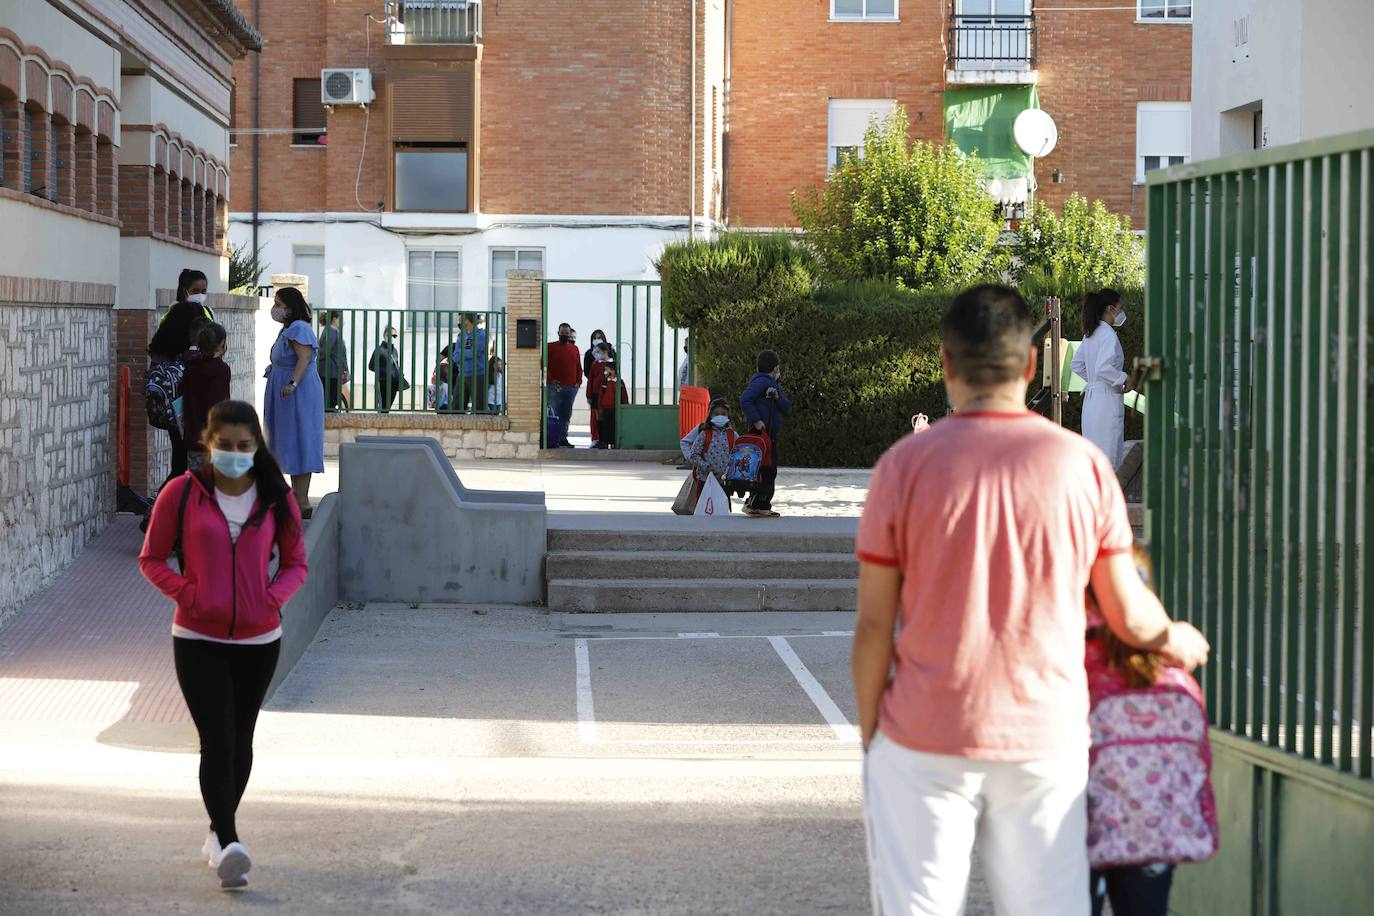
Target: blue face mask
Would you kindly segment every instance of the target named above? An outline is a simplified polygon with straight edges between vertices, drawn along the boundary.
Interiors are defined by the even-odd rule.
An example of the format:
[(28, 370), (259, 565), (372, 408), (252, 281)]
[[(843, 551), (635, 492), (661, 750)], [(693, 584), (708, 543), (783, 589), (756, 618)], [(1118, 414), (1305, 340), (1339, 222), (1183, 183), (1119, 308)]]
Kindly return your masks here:
[(241, 478), (253, 468), (255, 453), (242, 452), (211, 449), (211, 461), (215, 469), (228, 478), (235, 479)]
[(730, 420), (728, 416), (716, 416), (711, 418), (711, 423), (718, 428), (723, 428), (729, 424)]

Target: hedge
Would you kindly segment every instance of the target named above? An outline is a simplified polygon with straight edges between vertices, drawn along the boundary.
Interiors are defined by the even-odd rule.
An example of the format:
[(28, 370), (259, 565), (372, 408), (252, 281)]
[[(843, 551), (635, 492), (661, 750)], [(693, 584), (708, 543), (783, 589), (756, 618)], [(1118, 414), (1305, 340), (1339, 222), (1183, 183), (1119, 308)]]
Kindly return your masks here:
[[(671, 324), (692, 327), (698, 368), (712, 395), (729, 399), (736, 420), (743, 423), (738, 398), (753, 372), (757, 353), (770, 348), (781, 355), (783, 387), (794, 403), (779, 447), (783, 464), (804, 467), (870, 467), (884, 451), (909, 430), (912, 415), (921, 411), (936, 420), (947, 412), (940, 358), (940, 320), (953, 292), (942, 290), (908, 291), (886, 281), (872, 280), (821, 287), (814, 259), (788, 238), (725, 236), (722, 241), (684, 243), (667, 247), (659, 265), (665, 314)], [(1143, 290), (1122, 290), (1129, 318), (1119, 333), (1128, 359), (1142, 350)], [(1081, 292), (1062, 289), (1066, 337), (1079, 338)], [(1082, 398), (1075, 396), (1065, 408), (1065, 425), (1078, 429)], [(1128, 412), (1127, 437), (1139, 436), (1139, 417)], [(1048, 290), (1030, 290), (1028, 298), (1038, 310)]]

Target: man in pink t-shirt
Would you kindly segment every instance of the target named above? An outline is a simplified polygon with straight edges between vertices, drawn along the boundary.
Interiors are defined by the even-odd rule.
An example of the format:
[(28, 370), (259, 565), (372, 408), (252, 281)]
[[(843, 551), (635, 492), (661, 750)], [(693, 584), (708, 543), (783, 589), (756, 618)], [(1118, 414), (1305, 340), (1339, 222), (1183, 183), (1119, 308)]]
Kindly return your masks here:
[(1130, 553), (1133, 538), (1122, 493), (1107, 458), (1092, 443), (1025, 410), (1026, 386), (1037, 370), (1030, 309), (1020, 295), (1007, 287), (981, 285), (953, 301), (942, 324), (946, 389), (958, 413), (900, 441), (881, 458), (875, 469), (856, 545), (861, 568), (853, 667), (865, 756), (865, 801), (875, 906), (882, 913), (954, 914), (962, 911), (975, 839), (999, 914), (1089, 913), (1085, 790), (1088, 764), (1087, 689), (1084, 667), (1084, 594), (1090, 580), (1109, 626), (1129, 644), (1164, 652), (1189, 669), (1206, 660), (1207, 642), (1190, 624), (1173, 622), (1137, 576)]

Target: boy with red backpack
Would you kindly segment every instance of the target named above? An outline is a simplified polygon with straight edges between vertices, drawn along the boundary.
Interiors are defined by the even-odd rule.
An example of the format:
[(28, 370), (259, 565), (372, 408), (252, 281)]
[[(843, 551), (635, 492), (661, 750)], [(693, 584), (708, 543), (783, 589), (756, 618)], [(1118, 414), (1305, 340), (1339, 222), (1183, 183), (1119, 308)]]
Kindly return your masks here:
[[(1159, 654), (1127, 646), (1103, 622), (1089, 589), (1089, 625), (1085, 653), (1090, 699), (1091, 745), (1088, 790), (1088, 842), (1092, 914), (1100, 916), (1105, 900), (1110, 899), (1113, 913), (1129, 916), (1166, 916), (1175, 863), (1209, 860), (1218, 850), (1218, 830), (1210, 776), (1211, 754), (1203, 695), (1194, 677)], [(1149, 556), (1137, 546), (1133, 554), (1142, 579), (1150, 584)]]

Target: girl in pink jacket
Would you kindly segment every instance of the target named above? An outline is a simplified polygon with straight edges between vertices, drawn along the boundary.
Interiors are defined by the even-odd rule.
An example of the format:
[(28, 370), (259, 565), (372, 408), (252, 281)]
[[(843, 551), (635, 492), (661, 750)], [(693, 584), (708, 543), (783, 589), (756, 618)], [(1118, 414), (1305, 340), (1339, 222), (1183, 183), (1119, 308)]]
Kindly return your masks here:
[[(300, 513), (276, 461), (265, 445), (256, 409), (241, 401), (224, 401), (211, 409), (202, 438), (211, 458), (208, 467), (185, 474), (164, 487), (157, 499), (139, 561), (142, 574), (176, 605), (172, 629), (174, 662), (180, 687), (199, 734), (201, 749), (200, 786), (211, 827), (201, 851), (227, 888), (244, 886), (252, 862), (236, 831), (235, 813), (250, 776), (254, 725), (277, 665), (281, 635), (281, 609), (306, 580), (307, 568)], [(268, 570), (275, 550), (281, 559), (275, 577)], [(174, 554), (178, 562), (176, 570), (167, 563)]]

